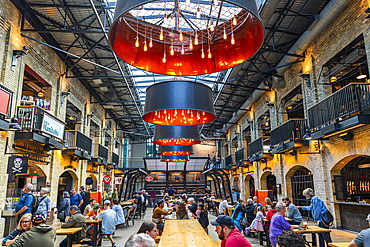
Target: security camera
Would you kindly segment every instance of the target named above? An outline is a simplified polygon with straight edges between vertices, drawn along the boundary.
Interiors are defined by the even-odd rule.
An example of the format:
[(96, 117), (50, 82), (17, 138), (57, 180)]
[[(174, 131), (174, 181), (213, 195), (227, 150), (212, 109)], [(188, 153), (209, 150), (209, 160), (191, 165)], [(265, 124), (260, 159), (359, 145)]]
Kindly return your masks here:
[(23, 54), (26, 54), (28, 50), (29, 49), (25, 46), (23, 46), (22, 49)]
[(94, 112), (92, 111), (90, 115), (92, 116), (90, 117), (94, 116)]

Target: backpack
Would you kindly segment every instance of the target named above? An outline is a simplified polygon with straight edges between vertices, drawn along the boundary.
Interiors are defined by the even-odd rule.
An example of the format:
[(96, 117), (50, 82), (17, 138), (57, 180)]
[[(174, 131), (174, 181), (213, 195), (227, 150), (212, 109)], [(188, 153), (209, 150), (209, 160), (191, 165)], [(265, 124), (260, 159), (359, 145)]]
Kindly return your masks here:
[[(33, 193), (29, 194), (33, 197), (33, 201), (32, 201), (31, 206), (31, 208), (32, 206), (31, 211), (32, 216), (37, 210), (39, 206), (39, 203), (36, 197), (31, 194)], [(29, 196), (28, 194), (27, 197)]]

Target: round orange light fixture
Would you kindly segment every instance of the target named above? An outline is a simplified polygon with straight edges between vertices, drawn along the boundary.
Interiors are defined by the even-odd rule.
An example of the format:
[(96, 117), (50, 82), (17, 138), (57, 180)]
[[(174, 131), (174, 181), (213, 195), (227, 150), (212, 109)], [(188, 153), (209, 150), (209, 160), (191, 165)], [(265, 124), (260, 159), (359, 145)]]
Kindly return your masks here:
[(154, 131), (153, 143), (158, 145), (169, 146), (187, 146), (201, 143), (198, 126), (166, 126), (156, 125)]

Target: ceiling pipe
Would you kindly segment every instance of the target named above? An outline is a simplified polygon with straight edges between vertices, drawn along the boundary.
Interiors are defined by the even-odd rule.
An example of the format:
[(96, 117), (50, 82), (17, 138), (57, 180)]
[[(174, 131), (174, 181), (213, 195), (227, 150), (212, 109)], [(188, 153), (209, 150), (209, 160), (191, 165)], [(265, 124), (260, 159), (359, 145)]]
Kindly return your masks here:
[[(331, 0), (321, 12), (321, 13), (314, 18), (317, 18), (304, 34), (303, 34), (291, 48), (288, 53), (294, 54), (301, 55), (314, 40), (320, 35), (337, 16), (341, 13), (351, 0)], [(291, 63), (297, 60), (297, 57), (289, 56), (284, 56), (277, 66), (278, 67), (282, 65)], [(290, 66), (286, 66), (278, 69), (277, 70), (279, 74), (283, 74)]]
[(203, 135), (205, 134), (200, 134), (200, 135), (202, 139), (211, 140), (225, 140), (228, 138), (216, 137), (207, 137)]
[[(351, 0), (331, 0), (327, 5), (316, 18), (318, 20), (312, 24), (309, 28), (297, 41), (287, 53), (301, 55), (307, 48), (324, 30), (338, 15), (348, 4)], [(239, 108), (246, 109), (250, 108), (252, 104), (256, 101), (263, 95), (264, 91), (259, 90), (255, 90), (245, 103)], [(297, 60), (297, 57), (288, 56), (284, 56), (276, 67), (291, 63)], [(235, 113), (233, 118), (230, 119), (229, 122), (236, 122), (239, 118), (245, 114), (245, 111), (240, 110)], [(280, 1), (271, 1), (270, 6), (266, 8), (266, 14), (271, 14), (272, 6), (275, 10)], [(261, 11), (261, 19), (263, 24), (265, 25), (271, 17), (271, 15), (269, 19), (263, 14), (264, 8)], [(282, 74), (291, 66), (285, 66), (277, 69), (278, 73)], [(226, 132), (233, 124), (226, 124), (224, 128), (220, 132)], [(266, 88), (262, 82), (257, 88)], [(277, 3), (277, 5), (273, 6), (271, 5)]]

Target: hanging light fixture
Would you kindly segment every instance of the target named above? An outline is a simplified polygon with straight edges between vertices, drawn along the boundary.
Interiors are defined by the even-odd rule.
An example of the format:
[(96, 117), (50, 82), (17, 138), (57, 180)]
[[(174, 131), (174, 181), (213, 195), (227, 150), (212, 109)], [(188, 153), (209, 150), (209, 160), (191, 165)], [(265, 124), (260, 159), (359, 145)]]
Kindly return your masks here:
[(190, 160), (189, 156), (185, 155), (187, 156), (162, 156), (161, 158), (161, 162), (185, 162)]
[[(264, 32), (255, 1), (245, 0), (234, 0), (220, 6), (218, 1), (186, 1), (168, 0), (164, 1), (144, 0), (129, 1), (125, 0), (117, 0), (116, 5), (114, 19), (109, 33), (110, 45), (119, 57), (131, 65), (151, 72), (160, 74), (184, 76), (208, 74), (228, 69), (244, 62), (254, 55), (261, 47), (264, 37)], [(193, 17), (198, 18), (201, 22), (196, 30), (190, 30), (186, 22), (177, 22), (175, 14), (182, 10), (186, 10), (190, 6), (193, 10)], [(212, 46), (211, 57), (206, 63), (200, 58), (202, 55), (201, 38), (207, 35), (207, 30), (212, 32)], [(171, 45), (169, 37), (175, 37), (173, 49), (177, 56), (168, 56), (164, 64), (160, 63), (163, 59), (163, 43), (167, 41)], [(222, 10), (232, 14), (221, 23), (215, 25), (217, 14)], [(163, 20), (158, 23), (158, 18), (143, 18), (143, 16), (154, 16), (153, 12), (147, 12), (155, 1), (159, 10), (155, 14)], [(204, 10), (213, 5), (218, 5), (212, 13), (205, 15)], [(145, 39), (148, 46), (146, 52), (142, 49), (136, 49), (132, 52), (133, 48), (141, 46), (140, 41), (145, 47)], [(151, 30), (145, 34), (145, 26), (150, 26)], [(225, 41), (230, 34), (232, 46), (229, 40)], [(185, 53), (180, 52), (184, 44)], [(207, 53), (207, 48), (203, 48), (203, 53)]]
[(148, 122), (159, 125), (176, 126), (187, 126), (205, 124), (215, 120), (213, 101), (211, 88), (201, 83), (190, 81), (168, 81), (164, 82), (156, 83), (147, 88), (143, 119)]
[(360, 70), (360, 76), (359, 74), (356, 78), (359, 80), (364, 79), (368, 76), (367, 75), (362, 73), (362, 70)]
[(156, 125), (154, 130), (153, 143), (154, 144), (166, 146), (186, 146), (193, 145), (201, 143), (198, 126), (164, 126)]
[(167, 146), (159, 145), (158, 152), (157, 154), (159, 155), (170, 156), (177, 156), (190, 155), (194, 154), (193, 149), (193, 148), (191, 145), (187, 146)]

